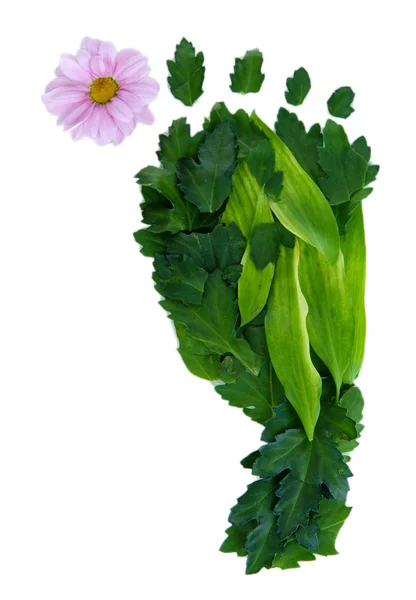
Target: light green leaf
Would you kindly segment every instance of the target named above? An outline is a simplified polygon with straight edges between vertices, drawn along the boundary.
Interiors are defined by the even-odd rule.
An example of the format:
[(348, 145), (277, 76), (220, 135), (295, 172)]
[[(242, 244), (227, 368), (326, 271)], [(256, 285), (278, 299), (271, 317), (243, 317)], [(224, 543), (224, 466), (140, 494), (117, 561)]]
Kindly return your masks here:
[(328, 202), (318, 187), (299, 164), (289, 149), (276, 134), (263, 123), (254, 113), (251, 118), (256, 125), (267, 135), (275, 151), (276, 157), (275, 170), (284, 172), (284, 185), (279, 201), (270, 203), (271, 208), (279, 220), (286, 228), (306, 242), (314, 246), (318, 251), (322, 252), (332, 265), (337, 259), (339, 251), (339, 235), (336, 221)]
[(312, 440), (314, 430), (319, 414), (322, 385), (320, 377), (312, 362), (310, 355), (310, 345), (306, 322), (307, 310), (307, 304), (301, 290), (298, 277), (299, 249), (299, 242), (297, 241), (293, 250), (281, 245), (279, 257), (271, 290), (265, 322), (267, 343), (274, 368), (285, 390), (286, 397), (298, 413), (307, 434), (308, 439)]
[(344, 382), (348, 383), (352, 383), (360, 372), (364, 356), (365, 341), (366, 335), (365, 292), (366, 268), (366, 252), (364, 226), (362, 208), (360, 204), (355, 210), (349, 223), (347, 224), (346, 235), (341, 237), (341, 247), (344, 257), (346, 278), (349, 290), (352, 300), (352, 307), (354, 326), (352, 349), (349, 363), (343, 377)]
[(349, 363), (354, 335), (354, 323), (350, 292), (347, 281), (344, 265), (344, 258), (341, 251), (335, 264), (330, 265), (323, 256), (311, 246), (300, 241), (299, 274), (300, 287), (308, 305), (308, 312), (306, 320), (310, 342), (315, 352), (328, 368), (334, 379), (337, 389), (337, 398), (343, 381), (343, 377)]

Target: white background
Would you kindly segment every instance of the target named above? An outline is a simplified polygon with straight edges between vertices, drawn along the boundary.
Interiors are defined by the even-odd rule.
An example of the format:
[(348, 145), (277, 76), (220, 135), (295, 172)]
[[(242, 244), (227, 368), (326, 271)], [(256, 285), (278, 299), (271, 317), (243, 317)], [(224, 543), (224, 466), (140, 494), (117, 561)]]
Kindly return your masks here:
[[(411, 2), (226, 2), (72, 0), (68, 2), (29, 0), (2, 7), (1, 28), (1, 249), (0, 579), (1, 600), (117, 600), (178, 598), (182, 600), (276, 598), (414, 598), (415, 518), (415, 290), (415, 149), (414, 22), (410, 13)], [(221, 400), (209, 383), (189, 375), (177, 352), (171, 324), (157, 302), (151, 279), (151, 260), (140, 255), (131, 233), (140, 226), (139, 192), (132, 175), (149, 163), (155, 164), (158, 136), (173, 120), (185, 114), (197, 128), (215, 100), (225, 100), (233, 108), (255, 108), (271, 125), (284, 98), (285, 80), (299, 65), (307, 67), (314, 87), (299, 113), (308, 125), (326, 119), (326, 100), (335, 88), (348, 84), (356, 91), (355, 112), (345, 124), (352, 139), (365, 133), (382, 168), (372, 196), (365, 203), (368, 251), (368, 345), (360, 382), (366, 401), (364, 436), (351, 464), (355, 475), (348, 503), (355, 507), (338, 539), (339, 556), (304, 564), (301, 569), (283, 572), (276, 569), (245, 577), (243, 559), (219, 553), (229, 509), (251, 479), (238, 460), (259, 446), (260, 427)], [(161, 83), (161, 92), (153, 107), (157, 120), (153, 127), (140, 126), (120, 147), (99, 147), (89, 140), (74, 143), (47, 112), (39, 99), (63, 52), (76, 52), (84, 35), (112, 41), (119, 47), (136, 47), (149, 56), (153, 74)], [(167, 91), (165, 62), (184, 35), (206, 54), (205, 94), (192, 109), (185, 108)], [(260, 94), (243, 97), (229, 92), (229, 76), (235, 57), (256, 46), (263, 50), (266, 79)]]

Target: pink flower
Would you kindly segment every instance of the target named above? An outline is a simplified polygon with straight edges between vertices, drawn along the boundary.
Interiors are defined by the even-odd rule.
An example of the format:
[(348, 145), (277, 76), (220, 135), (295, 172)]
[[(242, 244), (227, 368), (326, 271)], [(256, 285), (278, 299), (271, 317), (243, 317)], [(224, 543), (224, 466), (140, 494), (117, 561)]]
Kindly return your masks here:
[(160, 85), (149, 76), (148, 59), (136, 50), (125, 49), (117, 53), (115, 46), (111, 43), (85, 38), (76, 56), (68, 54), (61, 55), (60, 65), (55, 72), (57, 77), (49, 83), (42, 98), (49, 112), (58, 117), (57, 125), (64, 125), (64, 130), (70, 130), (74, 141), (88, 136), (101, 145), (112, 143), (116, 145), (122, 142), (124, 138), (132, 133), (138, 123), (152, 124), (154, 117), (148, 106), (156, 97)]

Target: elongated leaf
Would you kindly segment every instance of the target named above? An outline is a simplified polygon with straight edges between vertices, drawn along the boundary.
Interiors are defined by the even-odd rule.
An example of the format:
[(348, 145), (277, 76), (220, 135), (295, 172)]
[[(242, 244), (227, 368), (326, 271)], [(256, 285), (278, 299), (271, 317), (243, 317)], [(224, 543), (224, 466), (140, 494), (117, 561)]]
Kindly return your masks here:
[[(273, 223), (273, 216), (264, 192), (260, 187), (245, 161), (241, 161), (233, 175), (233, 189), (222, 219), (224, 223), (236, 223), (246, 239), (250, 239), (256, 227), (262, 223)], [(242, 260), (243, 270), (238, 283), (238, 295), (239, 305), (243, 326), (257, 316), (265, 306), (269, 293), (274, 271), (274, 266), (271, 262), (263, 270), (258, 270), (250, 256), (251, 252), (251, 246), (249, 241)]]
[(354, 212), (352, 217), (347, 226), (347, 230), (346, 235), (341, 237), (341, 246), (344, 257), (346, 278), (352, 301), (352, 308), (354, 327), (352, 347), (349, 363), (344, 374), (344, 382), (348, 383), (352, 383), (358, 375), (362, 365), (364, 354), (366, 331), (366, 319), (364, 298), (365, 294), (366, 266), (366, 252), (364, 226), (362, 208), (360, 205)]
[(231, 81), (230, 89), (234, 92), (244, 94), (251, 93), (255, 93), (259, 91), (266, 76), (261, 71), (263, 60), (262, 54), (258, 49), (247, 51), (243, 58), (236, 58), (235, 61), (234, 72), (230, 75)]
[(272, 564), (274, 556), (282, 550), (282, 544), (277, 531), (276, 522), (276, 518), (271, 512), (261, 519), (261, 521), (257, 528), (249, 535), (245, 549), (248, 554), (247, 561), (246, 574), (253, 574), (258, 572), (263, 568), (270, 568)]
[(160, 303), (170, 314), (170, 318), (184, 325), (191, 336), (203, 342), (214, 352), (220, 354), (231, 353), (238, 359), (254, 374), (258, 374), (262, 364), (262, 359), (252, 351), (247, 341), (241, 338), (237, 338), (235, 327), (238, 315), (236, 301), (235, 288), (226, 284), (222, 278), (220, 270), (216, 270), (207, 280), (201, 306), (186, 305), (180, 302), (171, 300), (165, 300)]
[(336, 221), (328, 202), (318, 187), (299, 164), (289, 149), (279, 137), (261, 121), (254, 113), (251, 118), (254, 122), (267, 136), (275, 150), (276, 158), (276, 171), (284, 171), (284, 185), (279, 201), (270, 203), (271, 208), (281, 223), (290, 231), (306, 242), (312, 245), (325, 256), (331, 264), (337, 261), (339, 250), (339, 235)]
[(337, 262), (331, 266), (322, 255), (311, 246), (300, 241), (299, 276), (300, 285), (308, 306), (307, 326), (310, 342), (314, 350), (330, 371), (336, 384), (338, 396), (342, 383), (344, 374), (349, 364), (354, 334), (354, 323), (350, 292), (344, 266), (344, 257), (340, 251)]
[(307, 310), (307, 305), (299, 284), (298, 274), (299, 252), (299, 244), (297, 240), (293, 250), (281, 245), (279, 257), (271, 290), (265, 322), (267, 343), (274, 368), (285, 390), (286, 397), (295, 409), (301, 420), (307, 434), (308, 439), (312, 440), (314, 430), (319, 414), (320, 406), (319, 402), (322, 386), (320, 377), (312, 362), (310, 355), (310, 345), (306, 322)]
[(229, 124), (223, 122), (212, 133), (208, 134), (205, 141), (199, 148), (199, 165), (191, 158), (182, 158), (178, 164), (178, 174), (181, 189), (187, 199), (198, 207), (201, 212), (215, 212), (220, 208), (231, 192), (231, 177), (236, 165), (235, 161), (236, 139)]
[(202, 87), (205, 73), (204, 60), (204, 56), (202, 52), (196, 54), (195, 49), (192, 43), (183, 38), (176, 48), (174, 61), (168, 59), (167, 64), (170, 75), (167, 80), (173, 96), (187, 106), (192, 106), (196, 100), (200, 97), (203, 92)]

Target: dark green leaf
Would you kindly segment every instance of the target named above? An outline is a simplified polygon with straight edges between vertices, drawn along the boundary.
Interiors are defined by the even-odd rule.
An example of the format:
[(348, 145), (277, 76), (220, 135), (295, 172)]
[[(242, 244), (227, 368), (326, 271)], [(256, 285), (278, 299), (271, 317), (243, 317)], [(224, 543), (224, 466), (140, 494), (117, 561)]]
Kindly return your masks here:
[(165, 256), (159, 254), (155, 256), (154, 266), (155, 270), (157, 287), (158, 291), (163, 295), (168, 298), (179, 300), (186, 303), (198, 305), (201, 304), (205, 283), (208, 276), (205, 270), (201, 269), (192, 259), (186, 256), (170, 255)]
[(345, 119), (349, 117), (354, 111), (351, 105), (354, 99), (355, 95), (353, 91), (350, 87), (340, 87), (332, 94), (327, 103), (328, 109), (332, 116)]
[(255, 528), (257, 523), (253, 521), (242, 526), (231, 525), (226, 531), (227, 537), (221, 546), (219, 551), (226, 553), (237, 553), (238, 556), (246, 556), (247, 552), (245, 548), (248, 536)]
[(274, 201), (278, 201), (283, 189), (283, 183), (284, 173), (281, 171), (276, 171), (267, 182), (265, 186), (265, 191), (266, 195)]
[(251, 253), (250, 255), (257, 269), (261, 270), (267, 266), (267, 264), (276, 262), (279, 252), (280, 235), (277, 223), (264, 223), (257, 226), (251, 239)]
[(362, 394), (360, 390), (357, 386), (351, 386), (342, 396), (340, 400), (340, 406), (346, 409), (346, 413), (350, 419), (352, 419), (356, 424), (360, 424), (363, 416), (364, 400)]
[(375, 181), (377, 177), (380, 168), (379, 165), (373, 164), (368, 166), (365, 181), (365, 185), (367, 185)]
[(331, 404), (326, 402), (322, 402), (319, 423), (319, 427), (330, 434), (332, 438), (336, 440), (345, 439), (352, 440), (357, 437), (356, 423), (347, 415), (347, 410), (341, 406), (335, 404)]
[(317, 551), (319, 547), (318, 534), (320, 530), (317, 522), (313, 516), (308, 525), (304, 527), (299, 528), (296, 532), (296, 539), (299, 544), (304, 547), (312, 551)]
[(252, 469), (254, 464), (256, 461), (260, 456), (260, 453), (257, 449), (257, 451), (251, 453), (241, 460), (240, 463), (244, 468)]
[(178, 164), (178, 175), (180, 182), (180, 186), (187, 199), (198, 207), (201, 212), (214, 212), (218, 210), (231, 192), (231, 177), (236, 165), (235, 160), (236, 139), (229, 124), (222, 122), (212, 133), (208, 134), (205, 141), (199, 148), (199, 165), (191, 158), (182, 158)]
[(265, 326), (259, 326), (253, 325), (250, 323), (243, 328), (244, 337), (248, 340), (250, 345), (254, 352), (265, 358), (269, 357), (265, 332)]
[(190, 42), (183, 38), (176, 48), (174, 61), (168, 59), (167, 64), (170, 74), (168, 81), (172, 95), (187, 106), (192, 106), (197, 99), (203, 94), (203, 84), (205, 72), (204, 61), (204, 56), (202, 52), (196, 54), (194, 46)]
[(245, 374), (232, 383), (224, 385), (220, 385), (215, 388), (224, 400), (227, 400), (231, 406), (242, 408), (244, 413), (256, 422), (263, 423), (273, 415), (272, 408), (276, 400), (272, 395), (273, 389), (270, 382), (271, 375), (269, 362), (267, 361), (263, 365), (258, 375), (254, 376), (250, 373)]
[(370, 160), (371, 156), (371, 149), (368, 145), (365, 136), (361, 136), (355, 140), (351, 145), (351, 147), (363, 157), (367, 162)]
[(286, 79), (287, 91), (285, 93), (286, 100), (289, 104), (297, 106), (302, 104), (310, 90), (311, 86), (310, 78), (308, 72), (302, 67), (295, 71), (293, 77)]
[(316, 181), (324, 174), (318, 163), (318, 147), (322, 146), (323, 140), (320, 124), (313, 125), (307, 133), (303, 121), (300, 121), (295, 113), (290, 113), (286, 108), (280, 108), (277, 116), (277, 120), (275, 124), (275, 129), (278, 136), (289, 148), (303, 169)]
[(300, 568), (299, 561), (313, 561), (316, 559), (313, 553), (299, 544), (295, 539), (285, 544), (281, 554), (277, 554), (273, 562), (272, 567), (278, 567), (283, 570), (293, 568)]
[(275, 154), (269, 140), (265, 139), (259, 144), (251, 150), (248, 156), (248, 165), (252, 173), (261, 187), (269, 181), (273, 175), (275, 170)]
[(230, 89), (234, 92), (243, 94), (250, 93), (255, 93), (259, 91), (264, 80), (265, 75), (261, 71), (263, 60), (262, 54), (258, 49), (247, 51), (243, 58), (236, 58), (235, 61), (234, 72), (230, 75), (231, 81)]
[(288, 248), (294, 248), (295, 242), (295, 236), (278, 221), (277, 220), (277, 224), (279, 231), (279, 235), (280, 241), (282, 245)]
[(285, 539), (292, 535), (299, 527), (306, 527), (309, 522), (309, 516), (311, 511), (317, 512), (318, 507), (322, 497), (320, 486), (308, 483), (304, 480), (298, 479), (289, 474), (282, 481), (277, 491), (280, 500), (276, 506), (275, 513), (279, 516), (278, 523), (278, 528), (281, 538)]
[(335, 542), (340, 529), (351, 511), (351, 508), (345, 506), (344, 502), (340, 500), (333, 500), (323, 499), (319, 508), (319, 513), (316, 520), (320, 529), (318, 536), (319, 549), (317, 553), (325, 556), (338, 554), (338, 553), (335, 547)]
[(159, 144), (160, 150), (156, 153), (159, 159), (164, 168), (174, 173), (176, 172), (178, 161), (184, 157), (196, 157), (198, 146), (203, 142), (206, 134), (202, 131), (192, 137), (190, 133), (190, 127), (187, 123), (185, 118), (181, 118), (177, 120), (174, 120), (169, 128), (168, 134), (159, 136)]
[(247, 341), (237, 337), (235, 327), (238, 316), (235, 288), (227, 285), (222, 278), (220, 270), (216, 270), (207, 280), (201, 306), (187, 306), (177, 301), (165, 300), (160, 303), (170, 314), (170, 318), (184, 325), (191, 336), (204, 342), (211, 351), (220, 354), (231, 353), (238, 359), (254, 374), (258, 374), (263, 360), (252, 351)]
[(231, 510), (229, 518), (230, 523), (240, 526), (245, 524), (254, 519), (258, 520), (272, 512), (277, 500), (275, 493), (276, 484), (272, 480), (262, 479), (249, 484), (245, 493), (238, 499), (237, 503)]
[(301, 425), (299, 418), (296, 412), (288, 401), (286, 401), (273, 408), (274, 416), (264, 423), (264, 430), (261, 437), (262, 441), (270, 442), (274, 442), (277, 436), (290, 429), (299, 429)]
[(152, 232), (147, 229), (141, 229), (133, 234), (136, 242), (142, 246), (140, 251), (144, 256), (153, 257), (158, 253), (163, 253), (166, 248), (166, 235), (160, 233), (156, 233)]
[(275, 555), (282, 551), (282, 545), (277, 531), (276, 522), (276, 517), (271, 513), (262, 518), (261, 522), (249, 536), (245, 548), (248, 554), (246, 572), (246, 574), (253, 574), (258, 572), (263, 568), (270, 568), (272, 564)]
[(221, 102), (214, 105), (211, 111), (209, 120), (204, 121), (204, 130), (211, 132), (221, 123), (225, 121), (229, 122), (232, 129), (237, 138), (238, 152), (239, 158), (247, 157), (251, 150), (254, 148), (263, 140), (267, 138), (255, 124), (244, 110), (240, 109), (234, 115), (229, 111), (225, 104)]

